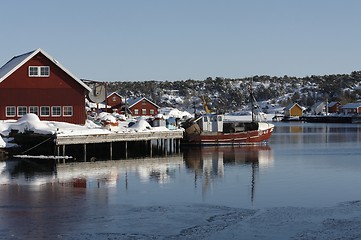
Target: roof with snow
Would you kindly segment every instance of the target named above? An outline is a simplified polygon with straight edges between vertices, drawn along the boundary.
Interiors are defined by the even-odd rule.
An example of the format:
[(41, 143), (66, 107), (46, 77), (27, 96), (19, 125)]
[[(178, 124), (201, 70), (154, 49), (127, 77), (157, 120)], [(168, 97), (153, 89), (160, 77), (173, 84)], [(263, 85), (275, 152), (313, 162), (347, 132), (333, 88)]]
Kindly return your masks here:
[(332, 107), (341, 103), (334, 101), (333, 101), (329, 103), (328, 102), (328, 107)]
[(145, 100), (149, 102), (158, 108), (159, 108), (159, 106), (153, 102), (148, 99), (144, 97), (140, 97), (138, 98), (132, 99), (128, 99), (127, 102), (129, 108), (133, 106), (144, 99)]
[(91, 88), (84, 83), (64, 67), (55, 59), (50, 55), (40, 48), (36, 49), (36, 50), (16, 56), (14, 57), (10, 60), (4, 65), (0, 68), (0, 83), (6, 79), (9, 76), (37, 54), (41, 53), (51, 61), (65, 72), (77, 82), (82, 86), (89, 91), (91, 91)]
[(353, 109), (361, 107), (361, 102), (359, 103), (349, 103), (343, 106), (342, 105), (342, 109)]
[(112, 95), (116, 95), (120, 97), (121, 99), (122, 97), (122, 96), (116, 92), (114, 92), (110, 93), (107, 97), (108, 98), (112, 96)]
[(289, 111), (291, 109), (295, 106), (297, 106), (302, 109), (302, 107), (297, 103), (292, 103), (290, 104), (284, 108), (285, 111)]
[(320, 106), (324, 107), (325, 105), (325, 103), (321, 101), (320, 102), (316, 102), (312, 107), (313, 108), (322, 107)]

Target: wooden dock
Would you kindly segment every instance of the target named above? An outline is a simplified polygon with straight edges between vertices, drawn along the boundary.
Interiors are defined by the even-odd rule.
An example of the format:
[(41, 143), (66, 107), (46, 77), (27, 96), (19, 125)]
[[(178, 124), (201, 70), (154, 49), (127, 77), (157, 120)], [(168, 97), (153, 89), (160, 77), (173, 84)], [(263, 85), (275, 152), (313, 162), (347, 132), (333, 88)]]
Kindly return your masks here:
[(101, 143), (108, 142), (106, 143), (117, 142), (140, 141), (172, 139), (177, 139), (179, 140), (183, 138), (183, 130), (173, 130), (171, 131), (167, 131), (131, 132), (122, 133), (100, 134), (74, 135), (56, 135), (55, 140), (55, 144), (58, 146), (63, 145), (80, 144)]
[(120, 150), (117, 147), (116, 151), (120, 151), (124, 151), (126, 158), (128, 154), (128, 143), (133, 142), (140, 142), (144, 143), (144, 148), (149, 149), (149, 155), (152, 156), (152, 141), (156, 141), (157, 145), (163, 150), (166, 156), (168, 151), (174, 152), (180, 150), (180, 142), (183, 137), (183, 130), (172, 130), (170, 131), (155, 131), (133, 132), (129, 132), (102, 134), (71, 135), (60, 135), (62, 134), (55, 135), (54, 140), (56, 151), (56, 156), (66, 156), (67, 146), (72, 145), (82, 145), (83, 151), (84, 161), (88, 160), (87, 159), (87, 145), (92, 144), (108, 144), (109, 158), (111, 161), (113, 158), (113, 151), (115, 151), (113, 148), (113, 143), (117, 143), (121, 142), (124, 143), (124, 148)]

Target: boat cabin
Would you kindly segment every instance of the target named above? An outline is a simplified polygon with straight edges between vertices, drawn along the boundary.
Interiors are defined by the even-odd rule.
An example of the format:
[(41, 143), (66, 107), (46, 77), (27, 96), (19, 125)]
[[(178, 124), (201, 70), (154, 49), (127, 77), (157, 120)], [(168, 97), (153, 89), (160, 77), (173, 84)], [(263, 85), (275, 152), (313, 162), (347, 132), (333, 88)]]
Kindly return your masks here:
[(224, 115), (214, 114), (205, 114), (207, 115), (203, 115), (197, 122), (197, 123), (200, 127), (200, 129), (204, 132), (223, 132), (223, 129)]

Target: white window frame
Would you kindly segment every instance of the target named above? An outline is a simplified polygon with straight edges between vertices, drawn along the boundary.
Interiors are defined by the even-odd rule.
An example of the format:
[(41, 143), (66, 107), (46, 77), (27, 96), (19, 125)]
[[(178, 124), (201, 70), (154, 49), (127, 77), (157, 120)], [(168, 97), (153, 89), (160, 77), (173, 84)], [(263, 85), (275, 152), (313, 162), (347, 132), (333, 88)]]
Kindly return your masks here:
[(29, 78), (30, 77), (37, 77), (39, 75), (39, 71), (38, 67), (34, 66), (29, 66), (28, 71)]
[(147, 115), (147, 109), (142, 109), (142, 115)]
[[(18, 106), (17, 109), (17, 116), (20, 117), (25, 116), (23, 115), (27, 114), (27, 106)], [(25, 113), (24, 111), (25, 109)]]
[[(16, 107), (14, 106), (6, 106), (5, 110), (6, 116), (7, 117), (15, 117), (16, 115)], [(14, 114), (9, 114), (10, 112)], [(7, 111), (10, 110), (12, 111)]]
[(63, 106), (63, 116), (65, 117), (69, 117), (73, 116), (73, 107), (71, 106)]
[(34, 114), (39, 115), (39, 107), (37, 106), (29, 106), (29, 113), (33, 113)]
[(134, 115), (138, 115), (139, 114), (139, 110), (138, 109), (134, 109)]
[[(50, 106), (40, 106), (40, 116), (46, 117), (50, 116)], [(47, 108), (48, 110), (48, 114), (43, 114), (43, 110), (42, 112), (43, 108)]]
[(49, 77), (50, 75), (50, 67), (48, 66), (41, 66), (39, 67), (40, 69), (40, 77)]
[(150, 109), (150, 115), (154, 115), (155, 113), (154, 109)]
[(50, 75), (50, 66), (29, 66), (28, 69), (28, 76), (31, 77), (49, 77)]
[(52, 106), (51, 109), (51, 113), (52, 117), (60, 117), (62, 112), (62, 110), (61, 106)]

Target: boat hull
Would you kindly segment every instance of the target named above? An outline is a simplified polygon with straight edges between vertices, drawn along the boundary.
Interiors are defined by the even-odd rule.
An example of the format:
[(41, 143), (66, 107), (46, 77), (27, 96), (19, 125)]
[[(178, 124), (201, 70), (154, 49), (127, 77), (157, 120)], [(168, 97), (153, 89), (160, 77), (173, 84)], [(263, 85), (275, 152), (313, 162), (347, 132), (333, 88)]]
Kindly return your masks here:
[(272, 134), (274, 126), (270, 124), (268, 128), (242, 132), (229, 133), (217, 132), (201, 132), (200, 134), (191, 136), (184, 135), (184, 143), (192, 145), (220, 145), (251, 144), (258, 144), (263, 143), (268, 141)]

